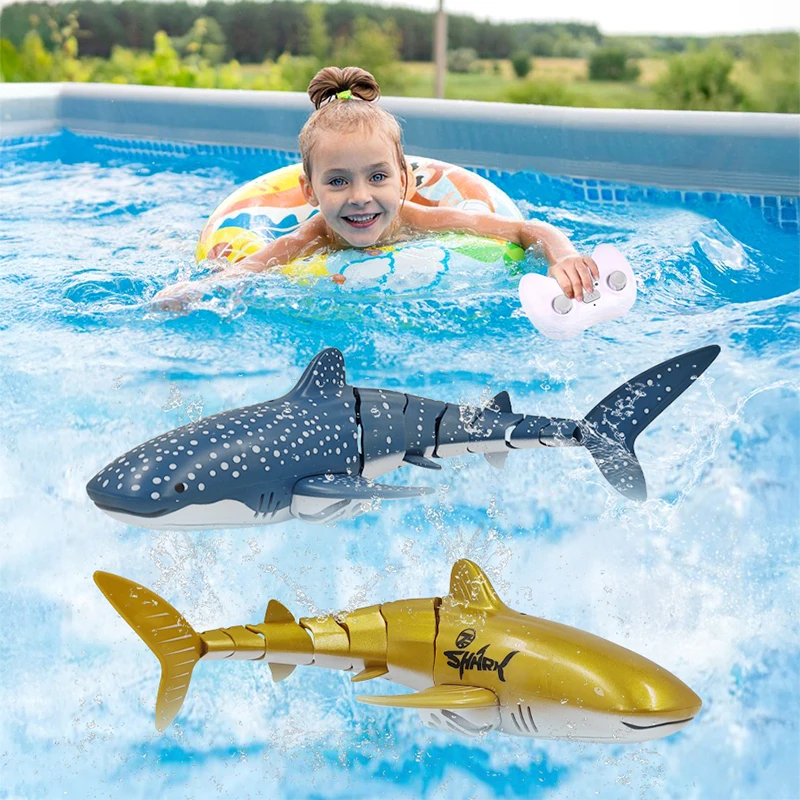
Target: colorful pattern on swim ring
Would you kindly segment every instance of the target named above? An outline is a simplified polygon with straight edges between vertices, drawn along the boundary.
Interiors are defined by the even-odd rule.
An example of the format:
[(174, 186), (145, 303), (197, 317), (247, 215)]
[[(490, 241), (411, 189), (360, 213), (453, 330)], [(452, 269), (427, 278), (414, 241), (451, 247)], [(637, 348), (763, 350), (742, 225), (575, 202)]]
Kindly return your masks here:
[[(261, 249), (266, 242), (293, 231), (318, 210), (306, 203), (299, 185), (302, 164), (295, 164), (278, 169), (253, 180), (235, 191), (214, 210), (203, 229), (196, 251), (196, 260), (224, 258), (233, 263)], [(508, 266), (514, 266), (524, 259), (524, 251), (517, 245), (504, 241), (461, 234), (448, 233), (425, 236), (383, 247), (322, 252), (282, 267), (282, 273), (299, 279), (338, 274), (346, 275), (349, 281), (371, 275), (380, 282), (385, 282), (380, 276), (393, 275), (418, 271), (424, 262), (431, 278), (446, 271), (452, 252), (483, 263), (502, 261)], [(493, 212), (512, 219), (522, 219), (522, 215), (511, 199), (495, 185), (478, 175), (458, 166), (428, 158), (407, 156), (416, 183), (408, 200), (429, 207), (445, 206)]]

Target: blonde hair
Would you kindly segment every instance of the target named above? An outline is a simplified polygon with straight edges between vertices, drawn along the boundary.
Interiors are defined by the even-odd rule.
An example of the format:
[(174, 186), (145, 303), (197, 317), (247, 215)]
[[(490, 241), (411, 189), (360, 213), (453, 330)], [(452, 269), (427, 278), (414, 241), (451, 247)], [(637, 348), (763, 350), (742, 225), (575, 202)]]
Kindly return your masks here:
[(384, 134), (394, 147), (400, 168), (404, 173), (407, 168), (402, 146), (402, 132), (397, 119), (374, 102), (380, 97), (380, 87), (372, 74), (361, 68), (352, 66), (343, 68), (329, 66), (320, 70), (311, 81), (308, 87), (308, 94), (316, 110), (306, 122), (299, 135), (299, 146), (302, 158), (304, 172), (310, 181), (313, 149), (319, 134), (324, 131), (332, 131), (338, 133), (360, 130), (377, 131)]

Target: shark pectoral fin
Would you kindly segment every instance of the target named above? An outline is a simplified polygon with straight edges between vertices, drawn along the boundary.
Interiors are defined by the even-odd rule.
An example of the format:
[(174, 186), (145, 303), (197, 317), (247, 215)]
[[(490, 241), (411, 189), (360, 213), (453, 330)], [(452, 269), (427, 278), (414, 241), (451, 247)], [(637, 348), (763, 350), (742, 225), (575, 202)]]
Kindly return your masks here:
[(369, 680), (380, 677), (388, 673), (388, 669), (384, 666), (373, 666), (371, 667), (367, 667), (357, 674), (351, 677), (351, 682), (360, 682)]
[(299, 480), (294, 486), (293, 495), (298, 496), (346, 500), (401, 499), (432, 493), (434, 489), (430, 487), (394, 486), (377, 483), (356, 475), (337, 474), (333, 475), (316, 475)]
[(441, 470), (442, 466), (427, 458), (422, 456), (406, 454), (403, 461), (408, 464), (426, 469), (437, 470)]
[(489, 452), (485, 453), (485, 459), (492, 467), (498, 470), (503, 470), (505, 466), (508, 456), (508, 451), (504, 452)]
[(490, 690), (478, 687), (455, 685), (442, 685), (432, 687), (416, 693), (403, 695), (387, 696), (357, 696), (357, 701), (368, 704), (390, 707), (420, 709), (446, 709), (487, 708), (496, 707), (499, 701), (495, 693)]
[(279, 682), (289, 677), (296, 667), (296, 665), (292, 665), (280, 664), (268, 662), (272, 677), (274, 682)]

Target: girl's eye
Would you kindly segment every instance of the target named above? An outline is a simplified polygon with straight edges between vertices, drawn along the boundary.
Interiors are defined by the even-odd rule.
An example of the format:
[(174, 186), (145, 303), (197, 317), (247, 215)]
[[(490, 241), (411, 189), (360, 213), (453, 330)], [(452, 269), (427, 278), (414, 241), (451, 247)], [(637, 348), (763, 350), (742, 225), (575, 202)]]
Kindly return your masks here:
[(329, 185), (336, 187), (340, 187), (345, 185), (345, 181), (342, 177), (337, 177), (329, 180)]
[(387, 175), (383, 173), (376, 173), (376, 174), (372, 176), (372, 180), (376, 182), (380, 182), (384, 181), (387, 177)]

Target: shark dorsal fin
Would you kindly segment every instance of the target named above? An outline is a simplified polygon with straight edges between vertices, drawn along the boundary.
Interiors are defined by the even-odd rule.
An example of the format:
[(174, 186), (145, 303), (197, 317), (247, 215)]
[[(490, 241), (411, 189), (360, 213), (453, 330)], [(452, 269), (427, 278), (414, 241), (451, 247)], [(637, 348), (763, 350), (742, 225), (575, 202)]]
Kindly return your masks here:
[(452, 567), (449, 598), (456, 604), (488, 612), (501, 609), (505, 606), (498, 596), (485, 573), (478, 565), (467, 559), (460, 559)]
[(295, 619), (291, 612), (279, 601), (273, 599), (269, 601), (264, 621), (266, 623), (294, 623)]
[(502, 413), (513, 413), (511, 401), (507, 391), (502, 391), (495, 395), (489, 405), (491, 407)]
[(314, 357), (299, 380), (288, 396), (296, 396), (315, 397), (335, 395), (346, 385), (346, 379), (344, 358), (340, 350), (336, 348), (327, 348)]

